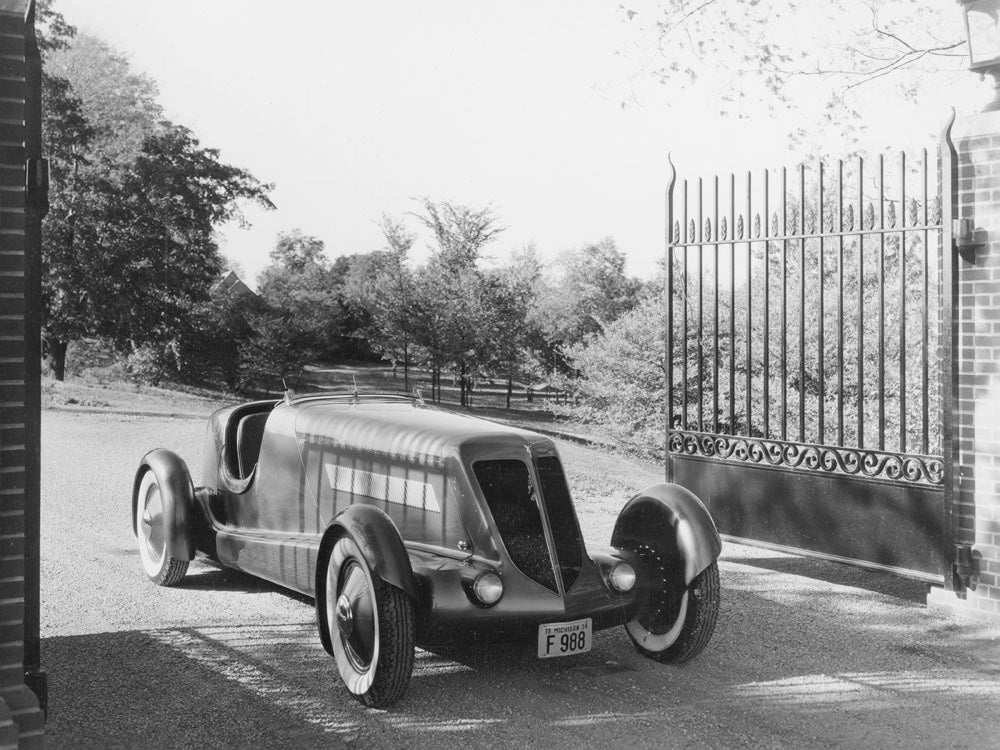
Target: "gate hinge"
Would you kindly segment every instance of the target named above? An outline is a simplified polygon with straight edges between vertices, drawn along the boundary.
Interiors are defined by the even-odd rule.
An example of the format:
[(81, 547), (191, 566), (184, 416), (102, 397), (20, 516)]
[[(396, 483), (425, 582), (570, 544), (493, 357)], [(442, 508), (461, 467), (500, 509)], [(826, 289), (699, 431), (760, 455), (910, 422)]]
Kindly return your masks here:
[(958, 543), (955, 547), (955, 556), (953, 566), (953, 581), (955, 591), (962, 591), (967, 588), (973, 590), (977, 589), (973, 577), (978, 574), (978, 568), (976, 556), (971, 545)]

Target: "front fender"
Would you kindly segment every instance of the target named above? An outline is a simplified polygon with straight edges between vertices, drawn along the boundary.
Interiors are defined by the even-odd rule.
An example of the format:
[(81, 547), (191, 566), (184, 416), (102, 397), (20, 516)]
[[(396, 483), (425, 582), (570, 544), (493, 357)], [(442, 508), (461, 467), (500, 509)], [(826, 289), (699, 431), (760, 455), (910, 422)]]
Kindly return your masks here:
[(652, 485), (630, 499), (619, 514), (611, 540), (612, 546), (635, 549), (642, 545), (665, 546), (670, 557), (677, 557), (683, 566), (683, 583), (686, 587), (700, 573), (711, 565), (721, 554), (721, 539), (713, 520), (705, 506), (692, 492), (677, 484), (664, 484)]
[(332, 654), (332, 646), (327, 625), (323, 616), (327, 562), (332, 548), (337, 539), (345, 535), (350, 536), (358, 546), (370, 569), (383, 581), (405, 592), (415, 602), (419, 602), (419, 590), (413, 573), (408, 554), (396, 525), (385, 512), (373, 505), (351, 505), (336, 515), (324, 534), (315, 573), (316, 608), (321, 641), (326, 650)]
[(166, 548), (170, 555), (178, 560), (193, 560), (195, 555), (194, 532), (191, 525), (196, 517), (194, 489), (190, 474), (184, 461), (171, 451), (164, 449), (156, 449), (143, 456), (134, 479), (132, 495), (132, 531), (137, 534), (137, 504), (139, 487), (143, 477), (148, 470), (153, 472), (160, 490), (163, 507), (165, 542)]

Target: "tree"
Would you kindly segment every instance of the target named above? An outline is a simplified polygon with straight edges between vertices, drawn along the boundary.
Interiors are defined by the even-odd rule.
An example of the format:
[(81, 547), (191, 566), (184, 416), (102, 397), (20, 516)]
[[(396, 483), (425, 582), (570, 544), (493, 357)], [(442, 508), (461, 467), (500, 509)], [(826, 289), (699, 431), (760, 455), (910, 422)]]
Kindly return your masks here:
[(104, 309), (103, 332), (125, 349), (147, 344), (160, 345), (175, 340), (193, 306), (208, 301), (209, 290), (223, 268), (213, 230), (218, 224), (238, 217), (241, 201), (253, 201), (269, 207), (268, 188), (245, 170), (220, 162), (218, 150), (203, 148), (189, 129), (162, 122), (156, 132), (144, 140), (140, 153), (113, 189), (118, 199), (108, 205), (107, 237), (99, 242), (109, 275), (114, 279), (116, 294), (101, 305)]
[(505, 264), (498, 269), (497, 273), (505, 291), (500, 300), (494, 304), (499, 308), (498, 318), (503, 321), (493, 335), (496, 342), (494, 356), (496, 365), (506, 378), (507, 384), (506, 405), (509, 409), (515, 377), (530, 382), (542, 369), (541, 364), (552, 360), (544, 333), (544, 300), (548, 290), (543, 277), (544, 265), (533, 242), (518, 250), (512, 253)]
[(83, 114), (94, 129), (95, 136), (91, 145), (92, 163), (95, 169), (107, 174), (118, 174), (137, 158), (147, 137), (152, 134), (163, 117), (162, 109), (157, 101), (158, 87), (150, 77), (132, 71), (126, 58), (100, 39), (87, 34), (75, 34), (71, 40), (45, 54), (44, 67), (48, 75), (67, 81), (81, 104)]
[(448, 268), (472, 267), (479, 261), (482, 248), (494, 240), (505, 229), (499, 225), (491, 207), (476, 209), (448, 202), (436, 203), (427, 198), (419, 200), (425, 212), (413, 214), (419, 222), (432, 231), (437, 245), (435, 255), (437, 262)]
[(559, 350), (580, 343), (586, 335), (598, 332), (637, 304), (641, 282), (625, 273), (626, 257), (610, 237), (561, 254), (554, 264), (553, 278), (548, 282), (549, 288), (540, 301), (543, 330), (555, 357), (553, 364), (562, 364)]
[(385, 250), (358, 257), (352, 262), (344, 280), (344, 297), (347, 307), (360, 322), (359, 328), (363, 331), (373, 349), (394, 363), (402, 362), (404, 374), (404, 389), (409, 391), (409, 367), (415, 297), (414, 277), (408, 262), (408, 255), (416, 238), (400, 220), (384, 215), (378, 221), (387, 245)]
[[(304, 360), (333, 356), (339, 347), (341, 329), (340, 280), (335, 277), (323, 241), (296, 230), (279, 234), (274, 248), (270, 254), (271, 262), (262, 272), (258, 281), (260, 295), (267, 305), (271, 319), (266, 326), (260, 326), (260, 335), (275, 335), (295, 339), (303, 352)], [(282, 320), (286, 328), (283, 332), (273, 325), (274, 320)], [(277, 373), (289, 362), (275, 362), (273, 369)], [(276, 351), (285, 352), (280, 348), (270, 347)]]
[(491, 208), (476, 209), (447, 202), (435, 203), (425, 198), (420, 201), (425, 213), (413, 215), (434, 234), (436, 245), (428, 265), (417, 273), (414, 284), (414, 310), (413, 314), (415, 341), (423, 348), (432, 370), (432, 397), (439, 398), (441, 370), (447, 366), (455, 367), (459, 378), (461, 404), (467, 406), (476, 369), (485, 359), (482, 332), (482, 274), (477, 265), (483, 248), (503, 231)]
[(64, 377), (67, 343), (82, 336), (107, 336), (124, 352), (149, 347), (179, 357), (180, 339), (190, 331), (196, 308), (208, 303), (208, 291), (221, 266), (213, 231), (218, 224), (239, 217), (240, 203), (251, 200), (269, 208), (268, 188), (244, 170), (222, 163), (218, 151), (202, 147), (191, 131), (163, 120), (154, 81), (131, 71), (126, 59), (97, 38), (77, 34), (47, 1), (39, 4), (43, 58), (43, 134), (52, 177), (51, 206), (44, 226), (42, 301), (43, 351), (56, 378)]
[(755, 0), (737, 3), (725, 0), (636, 0), (622, 6), (627, 24), (637, 32), (635, 58), (657, 79), (675, 90), (694, 85), (721, 104), (719, 115), (743, 119), (766, 114), (775, 118), (796, 146), (804, 150), (824, 150), (824, 141), (838, 134), (856, 145), (865, 126), (861, 105), (864, 95), (915, 102), (965, 73), (958, 61), (964, 56), (960, 14), (953, 4), (911, 0), (848, 0), (838, 3), (817, 3), (806, 0)]
[(527, 350), (530, 338), (530, 330), (528, 319), (533, 300), (531, 285), (519, 283), (504, 269), (484, 274), (481, 287), (482, 320), (480, 333), (483, 365), (489, 372), (502, 374), (506, 382), (506, 408), (510, 408), (514, 377), (525, 370), (525, 360), (529, 358)]

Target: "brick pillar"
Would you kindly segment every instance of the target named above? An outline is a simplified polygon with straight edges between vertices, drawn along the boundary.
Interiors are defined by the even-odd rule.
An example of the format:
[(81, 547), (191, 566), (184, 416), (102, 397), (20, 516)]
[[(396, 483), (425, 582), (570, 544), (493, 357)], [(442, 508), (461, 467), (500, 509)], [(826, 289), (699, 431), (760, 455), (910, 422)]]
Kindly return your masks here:
[(957, 383), (953, 415), (955, 466), (952, 532), (954, 544), (973, 546), (973, 565), (968, 587), (957, 585), (954, 592), (934, 588), (928, 597), (928, 606), (954, 610), (982, 618), (1000, 620), (1000, 111), (959, 118), (952, 128), (958, 174), (955, 218), (971, 219), (977, 244), (962, 249), (957, 264), (957, 339), (955, 348)]
[[(42, 748), (44, 717), (37, 697), (25, 680), (41, 687), (45, 684), (37, 666), (37, 535), (39, 434), (37, 316), (39, 293), (37, 286), (38, 243), (25, 239), (30, 235), (37, 237), (37, 210), (31, 207), (26, 182), (26, 161), (38, 145), (37, 109), (41, 99), (36, 72), (29, 64), (33, 46), (33, 11), (28, 0), (0, 0), (0, 748)], [(29, 655), (28, 642), (35, 653)]]

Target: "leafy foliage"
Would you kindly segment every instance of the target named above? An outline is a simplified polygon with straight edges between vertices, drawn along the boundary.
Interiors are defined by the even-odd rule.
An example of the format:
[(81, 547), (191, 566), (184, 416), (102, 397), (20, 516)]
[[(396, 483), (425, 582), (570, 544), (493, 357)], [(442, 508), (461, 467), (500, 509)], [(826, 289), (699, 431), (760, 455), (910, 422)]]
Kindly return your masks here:
[(586, 336), (597, 333), (637, 304), (642, 284), (625, 273), (626, 257), (610, 237), (560, 255), (556, 263), (556, 270), (547, 290), (538, 301), (540, 311), (538, 316), (546, 339), (558, 355), (561, 348), (571, 347), (583, 341)]
[(959, 62), (964, 54), (960, 12), (953, 4), (912, 0), (847, 0), (837, 3), (818, 3), (807, 0), (635, 0), (622, 6), (625, 22), (637, 35), (632, 57), (655, 78), (673, 89), (696, 86), (720, 105), (718, 115), (746, 119), (764, 114), (779, 119), (778, 127), (786, 126), (793, 145), (821, 153), (831, 138), (856, 138), (865, 123), (860, 105), (862, 94), (915, 102), (935, 88), (945, 88), (964, 72)]
[(341, 316), (340, 281), (326, 256), (324, 242), (295, 230), (279, 235), (271, 256), (271, 261), (259, 278), (260, 306), (246, 316), (252, 333), (239, 344), (240, 386), (246, 389), (265, 389), (277, 385), (282, 375), (312, 361), (332, 357), (339, 348)]
[(198, 310), (209, 303), (209, 290), (222, 267), (213, 232), (217, 224), (238, 217), (241, 201), (254, 201), (269, 207), (268, 188), (246, 171), (221, 162), (218, 151), (202, 147), (191, 131), (163, 120), (153, 81), (130, 72), (127, 61), (98, 39), (75, 33), (58, 15), (45, 8), (49, 25), (45, 30), (43, 131), (52, 174), (51, 207), (44, 226), (42, 312), (44, 349), (56, 378), (63, 377), (67, 343), (83, 336), (108, 337), (125, 353), (152, 348), (142, 356), (144, 372), (185, 370), (183, 337), (197, 333)]
[(641, 454), (653, 457), (662, 457), (666, 424), (665, 409), (665, 310), (661, 296), (649, 295), (636, 307), (608, 325), (598, 334), (593, 334), (569, 350), (569, 357), (581, 374), (577, 384), (580, 404), (570, 410), (572, 415)]

